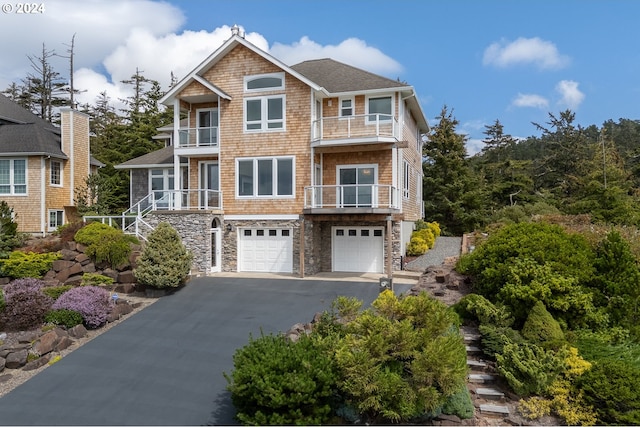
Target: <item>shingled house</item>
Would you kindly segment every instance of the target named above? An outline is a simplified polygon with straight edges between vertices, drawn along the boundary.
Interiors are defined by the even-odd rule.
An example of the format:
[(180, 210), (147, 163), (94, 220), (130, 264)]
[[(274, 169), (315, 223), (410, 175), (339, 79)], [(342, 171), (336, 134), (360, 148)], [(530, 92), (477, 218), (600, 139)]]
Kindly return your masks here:
[(74, 190), (84, 184), (88, 175), (104, 164), (90, 157), (89, 136), (89, 119), (87, 115), (69, 108), (61, 108), (61, 126), (57, 127), (20, 106), (0, 93), (0, 199), (5, 201), (13, 208), (19, 231), (23, 232), (43, 235), (52, 232), (75, 216)]
[(416, 220), (422, 218), (422, 136), (429, 128), (413, 87), (330, 59), (312, 60), (289, 66), (235, 34), (171, 89), (160, 102), (174, 110), (174, 125), (160, 129), (157, 138), (166, 140), (165, 148), (116, 166), (130, 171), (130, 211), (142, 220), (135, 226), (139, 230), (150, 229), (160, 221), (169, 221), (181, 233), (183, 240), (195, 253), (194, 269), (201, 272), (232, 271), (271, 272), (311, 275), (324, 271), (388, 273), (398, 267)]

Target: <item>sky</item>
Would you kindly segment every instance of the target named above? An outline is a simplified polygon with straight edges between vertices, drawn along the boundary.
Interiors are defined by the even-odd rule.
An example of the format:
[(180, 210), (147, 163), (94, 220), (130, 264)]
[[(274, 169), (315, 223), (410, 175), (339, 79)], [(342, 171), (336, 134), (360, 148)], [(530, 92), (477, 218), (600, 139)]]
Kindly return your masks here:
[(94, 103), (99, 93), (105, 91), (115, 106), (130, 94), (122, 82), (139, 70), (147, 77), (159, 81), (166, 91), (172, 71), (180, 80), (231, 36), (230, 27), (237, 24), (246, 34), (246, 39), (288, 65), (315, 58), (331, 58), (413, 86), (429, 124), (436, 124), (444, 105), (458, 122), (457, 131), (466, 135), (469, 156), (482, 149), (485, 128), (499, 120), (506, 133), (520, 139), (541, 134), (533, 122), (546, 127), (551, 115), (569, 109), (575, 113), (575, 124), (601, 126), (606, 120), (640, 119), (640, 1), (630, 0), (252, 0), (37, 0), (35, 10), (27, 10), (16, 1), (0, 0), (0, 91), (33, 71), (28, 57), (41, 56), (43, 45), (60, 55), (51, 59), (54, 69), (67, 80), (69, 75), (68, 49), (74, 36), (74, 86), (84, 92), (77, 97), (80, 103)]

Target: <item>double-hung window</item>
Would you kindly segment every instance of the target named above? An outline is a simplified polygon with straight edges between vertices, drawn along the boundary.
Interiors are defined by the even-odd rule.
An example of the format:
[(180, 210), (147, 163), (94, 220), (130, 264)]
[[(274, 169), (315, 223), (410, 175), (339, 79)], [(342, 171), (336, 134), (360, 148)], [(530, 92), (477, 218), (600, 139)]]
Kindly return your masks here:
[(26, 170), (27, 160), (23, 158), (21, 159), (13, 158), (11, 159), (0, 159), (0, 194), (7, 195), (27, 195), (27, 179)]
[(349, 117), (354, 115), (354, 99), (352, 98), (341, 98), (340, 101), (340, 109), (339, 113), (340, 117)]
[(53, 186), (62, 186), (62, 165), (60, 161), (52, 160), (50, 162), (50, 184)]
[(285, 126), (285, 118), (286, 98), (284, 94), (279, 94), (257, 95), (262, 92), (284, 91), (285, 87), (285, 80), (284, 73), (274, 73), (272, 74), (267, 74), (248, 76), (244, 77), (244, 93), (254, 95), (244, 99), (244, 129), (248, 132), (254, 132), (277, 131), (284, 130)]
[(289, 197), (294, 195), (294, 157), (261, 157), (259, 158), (243, 158), (237, 159), (236, 169), (237, 173), (237, 193), (238, 197), (266, 197), (270, 198)]
[(393, 112), (392, 103), (392, 96), (382, 96), (380, 97), (369, 97), (366, 104), (367, 114), (367, 123), (373, 123), (385, 121), (391, 121)]

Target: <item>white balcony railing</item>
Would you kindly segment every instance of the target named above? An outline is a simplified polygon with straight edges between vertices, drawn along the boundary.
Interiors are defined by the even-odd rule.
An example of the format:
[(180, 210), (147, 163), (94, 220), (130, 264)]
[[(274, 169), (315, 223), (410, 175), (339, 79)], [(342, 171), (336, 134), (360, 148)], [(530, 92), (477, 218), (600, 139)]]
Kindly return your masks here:
[(399, 209), (398, 200), (398, 189), (390, 185), (370, 184), (362, 185), (321, 185), (305, 187), (305, 196), (304, 205), (305, 209), (336, 209), (357, 208)]
[(170, 190), (154, 191), (147, 197), (151, 210), (204, 210), (213, 209), (222, 210), (222, 192), (217, 190), (210, 190), (200, 189), (198, 190)]
[(179, 128), (179, 141), (178, 146), (182, 148), (205, 147), (217, 147), (219, 139), (219, 127), (200, 127), (198, 128)]
[(324, 117), (313, 122), (312, 131), (312, 141), (327, 140), (338, 140), (379, 137), (380, 138), (399, 138), (399, 128), (397, 119), (391, 115), (381, 114), (368, 114), (343, 117)]

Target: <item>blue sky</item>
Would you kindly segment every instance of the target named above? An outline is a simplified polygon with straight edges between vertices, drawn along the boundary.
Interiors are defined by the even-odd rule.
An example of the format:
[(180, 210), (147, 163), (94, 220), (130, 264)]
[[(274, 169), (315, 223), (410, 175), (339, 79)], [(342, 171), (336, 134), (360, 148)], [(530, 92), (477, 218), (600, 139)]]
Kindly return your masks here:
[[(76, 86), (85, 91), (80, 100), (90, 102), (104, 89), (114, 102), (128, 94), (121, 82), (139, 68), (149, 77), (168, 84), (170, 70), (181, 78), (230, 36), (229, 27), (237, 23), (245, 30), (248, 39), (290, 65), (306, 59), (330, 57), (388, 77), (405, 81), (415, 88), (430, 124), (446, 103), (460, 123), (458, 131), (469, 135), (468, 150), (471, 155), (479, 149), (485, 127), (499, 118), (508, 133), (520, 138), (540, 134), (531, 122), (546, 124), (549, 112), (555, 114), (568, 108), (576, 113), (576, 122), (584, 126), (622, 118), (640, 119), (640, 2), (615, 0), (550, 1), (426, 0), (325, 0), (159, 1), (143, 0), (44, 0), (44, 13), (32, 14), (0, 13), (0, 39), (12, 41), (0, 54), (0, 89), (26, 75), (30, 66), (27, 55), (40, 54), (43, 44), (63, 55), (74, 33), (76, 37)], [(61, 57), (53, 62), (57, 71), (66, 76), (68, 65)]]

